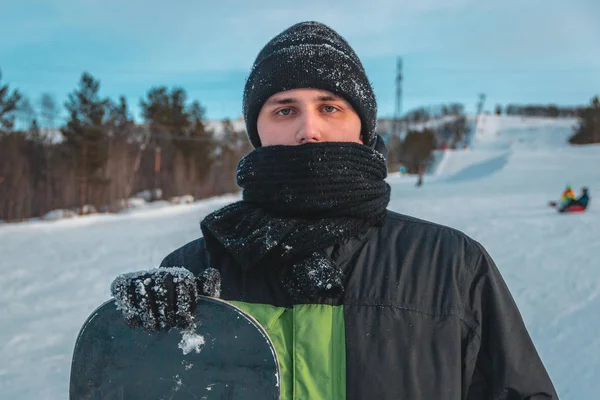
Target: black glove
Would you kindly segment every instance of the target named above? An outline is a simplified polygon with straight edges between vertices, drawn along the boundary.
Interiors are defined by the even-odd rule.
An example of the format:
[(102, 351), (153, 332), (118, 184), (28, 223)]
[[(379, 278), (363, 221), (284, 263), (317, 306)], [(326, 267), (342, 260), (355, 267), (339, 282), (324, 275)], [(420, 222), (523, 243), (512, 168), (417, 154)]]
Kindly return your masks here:
[(124, 274), (117, 277), (111, 285), (111, 292), (115, 299), (118, 307), (123, 313), (127, 323), (132, 327), (140, 326), (145, 330), (150, 332), (167, 331), (174, 327), (185, 329), (193, 324), (198, 295), (220, 297), (220, 275), (218, 271), (212, 268), (207, 269), (198, 277), (188, 270), (180, 267), (171, 268), (163, 268)]

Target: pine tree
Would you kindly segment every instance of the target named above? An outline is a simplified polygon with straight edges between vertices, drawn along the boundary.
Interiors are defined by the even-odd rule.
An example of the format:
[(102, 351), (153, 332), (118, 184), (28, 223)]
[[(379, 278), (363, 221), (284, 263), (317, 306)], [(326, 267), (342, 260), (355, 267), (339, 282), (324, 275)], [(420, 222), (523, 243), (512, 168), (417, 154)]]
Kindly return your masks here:
[[(160, 173), (156, 172), (155, 188), (160, 180), (165, 185), (170, 185), (167, 190), (179, 195), (194, 189), (195, 194), (200, 192), (199, 187), (209, 170), (212, 163), (212, 135), (207, 128), (205, 122), (205, 111), (199, 102), (195, 101), (188, 107), (186, 103), (188, 94), (181, 88), (174, 88), (170, 91), (165, 87), (155, 87), (149, 91), (146, 98), (140, 101), (143, 117), (150, 127), (153, 146), (156, 154), (155, 171), (160, 168)], [(169, 176), (168, 180), (160, 177)]]
[(0, 70), (0, 130), (11, 131), (14, 127), (16, 115), (19, 109), (19, 104), (22, 98), (21, 93), (17, 90), (10, 91), (8, 84), (4, 85), (1, 84), (2, 74)]
[(214, 147), (213, 140), (213, 134), (207, 128), (205, 122), (205, 110), (198, 101), (194, 101), (189, 108), (188, 113), (190, 119), (188, 129), (188, 136), (192, 139), (188, 145), (190, 149), (189, 155), (193, 160), (196, 168), (197, 176), (201, 182), (205, 178), (214, 160), (212, 156)]
[(135, 125), (134, 121), (130, 114), (128, 106), (125, 97), (121, 96), (118, 103), (116, 104), (111, 101), (107, 101), (107, 113), (106, 124), (109, 128), (108, 132), (111, 137), (125, 140), (128, 139), (132, 136)]
[(574, 135), (570, 137), (569, 142), (572, 144), (585, 144), (600, 143), (600, 100), (597, 96), (592, 99), (591, 104), (582, 111), (582, 115), (580, 123)]
[(433, 155), (433, 151), (436, 147), (435, 131), (429, 129), (425, 129), (422, 131), (410, 130), (404, 140), (402, 148), (402, 159), (406, 165), (408, 172), (413, 173), (418, 171), (422, 165), (429, 163)]
[(83, 73), (79, 83), (79, 88), (69, 95), (65, 106), (69, 113), (69, 119), (66, 124), (61, 130), (69, 157), (77, 172), (80, 183), (80, 205), (82, 210), (88, 201), (90, 184), (106, 184), (105, 180), (99, 177), (99, 173), (106, 165), (108, 158), (108, 145), (106, 128), (104, 127), (107, 101), (99, 96), (100, 82), (87, 73)]

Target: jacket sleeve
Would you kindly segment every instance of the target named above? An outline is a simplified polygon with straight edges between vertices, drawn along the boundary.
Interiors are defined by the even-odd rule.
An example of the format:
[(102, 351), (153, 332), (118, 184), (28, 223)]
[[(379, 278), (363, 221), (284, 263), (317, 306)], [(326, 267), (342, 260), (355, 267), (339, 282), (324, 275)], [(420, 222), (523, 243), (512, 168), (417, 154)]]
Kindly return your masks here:
[(473, 371), (466, 398), (470, 400), (481, 399), (505, 400), (530, 399), (534, 400), (558, 399), (557, 393), (528, 333), (519, 311), (500, 273), (490, 256), (482, 246), (478, 244), (474, 258), (476, 260), (467, 295), (468, 305), (480, 329), (474, 336), (480, 345), (474, 346), (476, 354), (468, 358), (476, 365), (466, 369)]
[(183, 267), (189, 270), (196, 275), (200, 275), (209, 265), (209, 258), (207, 250), (206, 250), (203, 238), (199, 238), (188, 243), (172, 252), (163, 259), (159, 267), (159, 268), (172, 267)]

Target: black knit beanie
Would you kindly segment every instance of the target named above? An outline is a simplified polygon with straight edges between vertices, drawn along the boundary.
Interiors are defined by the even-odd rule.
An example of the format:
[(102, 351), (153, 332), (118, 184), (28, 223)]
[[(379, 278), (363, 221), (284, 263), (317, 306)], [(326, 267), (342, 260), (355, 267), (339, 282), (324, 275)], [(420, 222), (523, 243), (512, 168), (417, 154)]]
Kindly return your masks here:
[(243, 111), (248, 135), (254, 147), (260, 147), (261, 143), (257, 130), (257, 121), (260, 110), (268, 98), (279, 92), (301, 88), (310, 88), (326, 90), (342, 97), (350, 103), (361, 119), (361, 137), (364, 144), (372, 147), (376, 140), (377, 108), (375, 96), (360, 60), (344, 38), (325, 25), (317, 22), (302, 22), (287, 29), (269, 41), (257, 56), (245, 86), (243, 101)]

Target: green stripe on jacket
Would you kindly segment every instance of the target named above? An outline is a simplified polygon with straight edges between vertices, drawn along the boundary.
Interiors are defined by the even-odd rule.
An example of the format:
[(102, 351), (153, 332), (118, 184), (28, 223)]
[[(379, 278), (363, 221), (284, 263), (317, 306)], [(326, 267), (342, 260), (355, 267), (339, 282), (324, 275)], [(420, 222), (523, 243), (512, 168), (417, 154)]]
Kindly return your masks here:
[(345, 332), (343, 306), (334, 306), (319, 304), (306, 304), (296, 305), (292, 308), (275, 307), (270, 305), (238, 302), (230, 302), (239, 307), (254, 317), (267, 332), (274, 345), (279, 360), (280, 368), (281, 400), (344, 400), (346, 396), (346, 369)]

